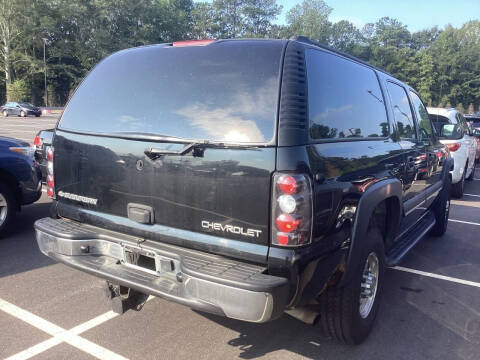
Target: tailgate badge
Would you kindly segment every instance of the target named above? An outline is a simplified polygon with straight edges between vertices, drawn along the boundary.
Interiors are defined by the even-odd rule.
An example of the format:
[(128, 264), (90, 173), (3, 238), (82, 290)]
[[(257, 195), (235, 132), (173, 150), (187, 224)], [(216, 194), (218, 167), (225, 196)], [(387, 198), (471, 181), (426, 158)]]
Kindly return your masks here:
[(254, 237), (258, 238), (262, 232), (261, 230), (251, 229), (244, 229), (243, 227), (230, 225), (224, 225), (220, 223), (210, 222), (211, 221), (202, 220), (201, 223), (202, 228), (210, 230), (220, 231), (227, 232), (244, 236), (250, 237)]
[(84, 203), (86, 204), (97, 205), (97, 203), (98, 199), (88, 197), (61, 191), (60, 190), (56, 196), (61, 197), (75, 201)]

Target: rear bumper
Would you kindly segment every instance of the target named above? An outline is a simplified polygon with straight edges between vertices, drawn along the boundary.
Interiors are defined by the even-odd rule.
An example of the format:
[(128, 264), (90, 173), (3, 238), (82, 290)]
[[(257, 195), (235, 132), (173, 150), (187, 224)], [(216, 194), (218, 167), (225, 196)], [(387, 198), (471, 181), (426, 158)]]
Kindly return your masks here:
[[(39, 248), (46, 255), (69, 266), (141, 292), (183, 304), (195, 309), (249, 322), (265, 322), (280, 316), (286, 307), (289, 291), (288, 279), (263, 274), (264, 267), (240, 262), (221, 257), (115, 233), (69, 220), (45, 218), (35, 222), (36, 237)], [(133, 265), (129, 256), (132, 252), (146, 256), (154, 261), (155, 266), (149, 270)]]

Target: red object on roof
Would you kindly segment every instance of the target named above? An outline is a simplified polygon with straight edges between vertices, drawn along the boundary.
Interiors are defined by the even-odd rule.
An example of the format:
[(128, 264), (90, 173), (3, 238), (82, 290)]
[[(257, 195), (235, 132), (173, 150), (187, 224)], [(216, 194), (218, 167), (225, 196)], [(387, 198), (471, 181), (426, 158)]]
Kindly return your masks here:
[(173, 42), (172, 45), (173, 47), (177, 47), (196, 46), (204, 46), (216, 41), (215, 39), (205, 39), (201, 40), (189, 40)]

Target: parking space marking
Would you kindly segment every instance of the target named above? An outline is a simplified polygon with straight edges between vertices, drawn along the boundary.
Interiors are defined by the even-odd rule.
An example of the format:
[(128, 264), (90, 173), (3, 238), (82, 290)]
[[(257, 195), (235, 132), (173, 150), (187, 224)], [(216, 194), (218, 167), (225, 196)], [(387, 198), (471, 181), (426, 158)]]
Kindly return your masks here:
[[(99, 359), (112, 359), (125, 360), (126, 358), (79, 336), (72, 331), (76, 328), (69, 331), (62, 328), (36, 315), (18, 307), (0, 298), (0, 310), (12, 316), (29, 324), (34, 327), (51, 335), (54, 339), (58, 339), (59, 343), (64, 342)], [(85, 331), (92, 327), (96, 326), (114, 317), (112, 312), (108, 312), (97, 318), (91, 320), (84, 324), (77, 326), (81, 330)], [(43, 349), (47, 349), (57, 344), (57, 341), (51, 340), (46, 344), (39, 343), (33, 347), (36, 352)], [(34, 352), (31, 347), (30, 351)]]
[[(59, 337), (53, 337), (31, 347), (16, 354), (11, 356), (4, 360), (26, 360), (31, 358), (63, 342)], [(109, 311), (73, 328), (68, 331), (76, 335), (78, 335), (104, 323), (105, 322), (114, 318), (119, 315), (113, 311)]]
[(471, 222), (467, 221), (458, 220), (454, 219), (448, 219), (448, 221), (456, 222), (466, 224), (480, 226), (480, 223)]
[(470, 194), (464, 193), (465, 196), (467, 196), (480, 197), (480, 195)]
[(461, 279), (442, 275), (431, 273), (413, 269), (402, 267), (400, 266), (396, 266), (391, 269), (415, 274), (437, 279), (448, 281), (460, 284), (471, 286), (480, 288), (480, 283)]

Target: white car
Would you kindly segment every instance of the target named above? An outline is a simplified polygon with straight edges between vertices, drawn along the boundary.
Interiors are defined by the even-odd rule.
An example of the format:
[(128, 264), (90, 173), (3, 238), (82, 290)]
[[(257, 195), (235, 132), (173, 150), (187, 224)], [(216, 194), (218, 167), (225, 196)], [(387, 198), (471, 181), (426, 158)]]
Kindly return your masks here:
[(471, 129), (468, 125), (463, 115), (459, 111), (454, 108), (445, 109), (428, 107), (427, 110), (441, 143), (445, 144), (448, 148), (454, 160), (454, 169), (452, 172), (452, 195), (459, 198), (463, 196), (465, 180), (472, 180), (475, 172), (476, 142)]

